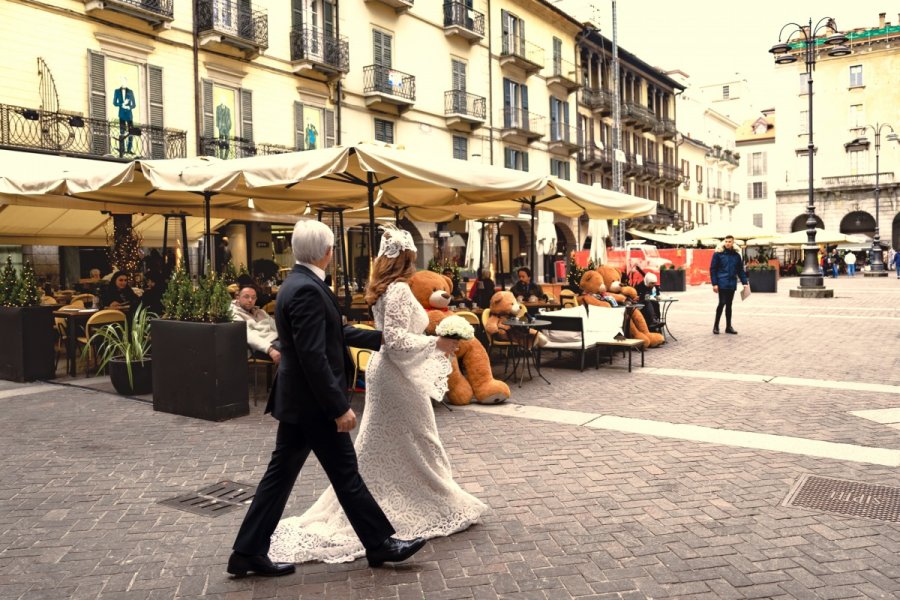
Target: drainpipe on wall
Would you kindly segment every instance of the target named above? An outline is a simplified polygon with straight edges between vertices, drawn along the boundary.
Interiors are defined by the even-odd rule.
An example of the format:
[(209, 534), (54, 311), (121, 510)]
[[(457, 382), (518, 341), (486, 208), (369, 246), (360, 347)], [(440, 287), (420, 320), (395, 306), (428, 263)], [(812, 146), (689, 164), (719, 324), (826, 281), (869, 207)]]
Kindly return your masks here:
[(201, 156), (201, 143), (202, 107), (201, 88), (199, 76), (199, 51), (196, 20), (197, 16), (196, 6), (195, 4), (193, 17), (194, 21), (192, 25), (192, 42), (193, 64), (194, 86), (195, 118), (195, 139), (196, 145), (195, 152), (197, 156)]
[[(341, 131), (342, 115), (342, 83), (343, 75), (338, 80), (336, 86), (336, 98), (334, 102), (335, 108), (335, 117), (336, 121), (335, 126), (335, 145), (340, 146), (342, 143)], [(340, 38), (340, 2), (337, 0), (335, 2), (335, 35), (338, 41)], [(343, 266), (346, 270), (346, 265)]]
[(488, 51), (489, 92), (488, 103), (488, 111), (490, 164), (494, 166), (494, 158), (493, 135), (494, 131), (493, 114), (493, 87), (492, 64), (492, 43), (491, 36), (492, 32), (491, 21), (491, 1), (487, 0), (487, 11)]

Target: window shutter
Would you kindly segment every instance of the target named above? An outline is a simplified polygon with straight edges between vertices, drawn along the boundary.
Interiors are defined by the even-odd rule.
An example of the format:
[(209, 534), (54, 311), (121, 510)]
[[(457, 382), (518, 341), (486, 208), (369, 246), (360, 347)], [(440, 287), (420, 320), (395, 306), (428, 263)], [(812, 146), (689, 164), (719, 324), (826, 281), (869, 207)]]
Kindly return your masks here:
[(335, 146), (336, 137), (335, 132), (335, 111), (326, 109), (324, 112), (325, 116), (325, 147), (328, 148)]
[(529, 167), (528, 152), (523, 151), (522, 153), (521, 151), (522, 161), (522, 170), (527, 172), (528, 170), (529, 172)]
[(91, 141), (90, 145), (92, 154), (99, 155), (109, 154), (109, 128), (107, 124), (105, 76), (105, 55), (88, 50), (88, 58), (89, 66), (89, 118), (100, 120), (97, 125), (92, 124), (90, 129)]
[(305, 150), (305, 135), (303, 113), (303, 104), (295, 100), (294, 105), (295, 135), (295, 148), (298, 150)]
[(291, 0), (291, 25), (294, 30), (302, 30), (303, 26), (303, 0)]
[(164, 125), (163, 97), (163, 71), (161, 67), (148, 64), (148, 92), (149, 124), (151, 128), (149, 137), (150, 143), (150, 156), (154, 159), (166, 159), (165, 135), (162, 129)]
[(556, 98), (550, 97), (550, 137), (551, 141), (555, 141), (559, 139), (558, 130), (558, 115), (557, 117), (559, 101)]
[(767, 173), (767, 154), (765, 153), (760, 153), (762, 166), (762, 170), (761, 175), (766, 175)]
[(528, 90), (527, 85), (520, 85), (521, 92), (522, 110), (526, 113), (528, 113)]
[(501, 9), (501, 23), (502, 45), (502, 54), (510, 54), (510, 38), (509, 15), (508, 11)]
[(526, 56), (525, 47), (526, 38), (525, 37), (525, 21), (519, 18), (516, 18), (518, 28), (517, 37), (518, 48), (517, 49), (517, 54), (524, 57)]
[(507, 148), (504, 148), (504, 168), (514, 168), (514, 165), (512, 165), (512, 158), (511, 149)]
[(761, 191), (762, 193), (760, 197), (762, 198), (766, 198), (767, 196), (767, 181), (766, 183), (765, 181), (761, 183)]
[(248, 142), (253, 142), (253, 120), (252, 97), (252, 90), (240, 89), (241, 119), (242, 126), (241, 133), (241, 137)]
[(215, 137), (214, 128), (213, 95), (213, 83), (209, 80), (202, 80), (202, 102), (203, 108), (202, 137), (211, 138)]

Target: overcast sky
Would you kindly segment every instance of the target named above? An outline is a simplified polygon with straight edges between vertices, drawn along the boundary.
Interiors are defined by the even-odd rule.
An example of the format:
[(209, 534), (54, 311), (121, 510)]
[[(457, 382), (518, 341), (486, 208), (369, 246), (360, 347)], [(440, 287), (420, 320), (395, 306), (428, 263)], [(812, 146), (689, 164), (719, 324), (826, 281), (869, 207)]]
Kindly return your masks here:
[[(767, 49), (777, 42), (780, 28), (790, 21), (806, 24), (811, 17), (814, 23), (823, 17), (834, 17), (841, 30), (878, 26), (878, 13), (887, 12), (887, 21), (897, 25), (900, 5), (896, 0), (844, 0), (840, 2), (832, 0), (617, 0), (618, 43), (651, 65), (667, 70), (678, 69), (687, 73), (693, 85), (716, 83), (740, 73), (752, 84), (766, 78), (775, 66)], [(612, 39), (612, 0), (558, 0), (557, 6), (579, 19), (590, 18), (599, 24), (603, 35)]]

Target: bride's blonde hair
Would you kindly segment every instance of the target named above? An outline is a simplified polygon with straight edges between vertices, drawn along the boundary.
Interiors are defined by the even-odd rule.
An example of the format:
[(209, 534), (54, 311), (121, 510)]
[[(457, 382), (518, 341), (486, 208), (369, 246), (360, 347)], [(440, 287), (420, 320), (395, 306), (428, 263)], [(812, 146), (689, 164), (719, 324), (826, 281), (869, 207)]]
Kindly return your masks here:
[(410, 250), (403, 250), (394, 258), (383, 255), (376, 258), (373, 264), (372, 275), (365, 294), (365, 300), (371, 307), (387, 289), (390, 284), (397, 281), (406, 282), (416, 271), (415, 261), (416, 253)]

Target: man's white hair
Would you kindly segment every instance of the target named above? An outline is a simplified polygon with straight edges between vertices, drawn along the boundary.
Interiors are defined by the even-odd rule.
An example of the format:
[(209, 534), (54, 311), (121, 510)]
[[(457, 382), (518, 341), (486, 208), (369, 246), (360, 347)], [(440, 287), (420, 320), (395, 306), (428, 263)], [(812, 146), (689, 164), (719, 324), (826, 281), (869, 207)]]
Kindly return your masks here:
[(298, 263), (315, 263), (322, 259), (334, 244), (334, 235), (331, 229), (323, 223), (313, 219), (301, 219), (296, 223), (293, 231), (291, 244), (293, 256)]

